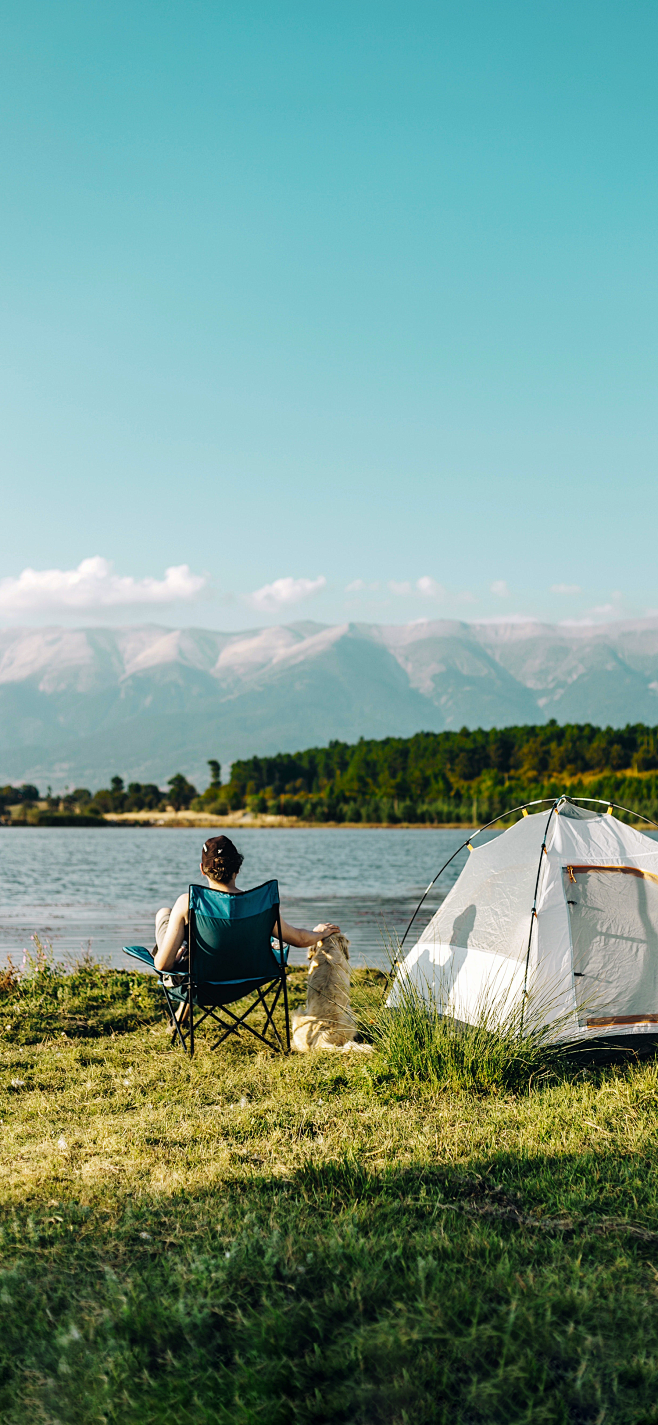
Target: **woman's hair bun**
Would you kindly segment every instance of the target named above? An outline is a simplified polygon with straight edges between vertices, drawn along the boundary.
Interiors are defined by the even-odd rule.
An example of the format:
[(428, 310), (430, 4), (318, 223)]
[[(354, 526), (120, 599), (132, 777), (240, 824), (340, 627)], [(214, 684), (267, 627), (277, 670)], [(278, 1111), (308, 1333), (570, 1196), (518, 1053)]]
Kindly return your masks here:
[(230, 880), (240, 869), (244, 858), (229, 838), (224, 835), (220, 835), (208, 839), (203, 846), (201, 861), (202, 873), (216, 881), (224, 883)]

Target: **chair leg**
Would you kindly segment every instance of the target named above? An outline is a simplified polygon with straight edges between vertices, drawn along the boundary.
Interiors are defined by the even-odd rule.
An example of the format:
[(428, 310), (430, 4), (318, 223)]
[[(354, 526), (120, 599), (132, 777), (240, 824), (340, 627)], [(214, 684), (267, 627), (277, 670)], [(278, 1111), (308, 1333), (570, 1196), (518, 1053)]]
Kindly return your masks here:
[[(183, 1052), (187, 1052), (184, 1038), (180, 1026), (179, 1019), (180, 1005), (177, 1011), (171, 1001), (166, 985), (160, 983), (164, 993), (170, 1018), (170, 1026), (172, 1033), (172, 1045), (175, 1044), (177, 1037), (180, 1042)], [(183, 1009), (187, 1009), (187, 1005), (183, 1005)]]
[(174, 1015), (175, 1023), (171, 1025), (172, 1042), (176, 1040), (177, 1026), (184, 1026), (189, 1019), (189, 1006), (186, 1002), (178, 1005)]
[(289, 1008), (288, 1004), (286, 968), (284, 964), (282, 971), (282, 977), (285, 1021), (286, 1043), (287, 1046), (286, 1051), (289, 1055), (291, 1049), (290, 1040)]

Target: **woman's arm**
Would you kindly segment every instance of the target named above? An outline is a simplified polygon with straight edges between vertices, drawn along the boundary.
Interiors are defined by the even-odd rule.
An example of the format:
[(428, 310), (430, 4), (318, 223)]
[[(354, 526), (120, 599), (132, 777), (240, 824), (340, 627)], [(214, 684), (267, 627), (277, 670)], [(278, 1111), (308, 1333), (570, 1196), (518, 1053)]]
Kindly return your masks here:
[(340, 933), (340, 928), (337, 924), (323, 923), (318, 925), (311, 931), (296, 928), (291, 926), (281, 918), (281, 929), (284, 941), (295, 948), (308, 948), (317, 944), (322, 939), (332, 934)]
[(177, 899), (171, 913), (166, 935), (162, 946), (154, 956), (154, 964), (158, 970), (169, 970), (174, 964), (176, 955), (184, 939), (189, 913), (189, 892), (185, 892)]

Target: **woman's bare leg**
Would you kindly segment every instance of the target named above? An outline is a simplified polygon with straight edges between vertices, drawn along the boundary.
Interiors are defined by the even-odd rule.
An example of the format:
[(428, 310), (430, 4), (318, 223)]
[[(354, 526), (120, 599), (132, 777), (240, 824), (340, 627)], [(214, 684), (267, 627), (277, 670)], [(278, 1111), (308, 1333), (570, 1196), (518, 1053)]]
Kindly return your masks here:
[(161, 950), (165, 939), (171, 914), (171, 907), (161, 907), (156, 914), (155, 921), (155, 935), (157, 948)]
[[(172, 909), (168, 907), (161, 907), (156, 914), (155, 921), (155, 935), (157, 948), (161, 949), (165, 939)], [(189, 1006), (185, 1003), (181, 1003), (174, 1012), (174, 1019), (178, 1025), (183, 1024), (188, 1017)], [(171, 1035), (175, 1038), (176, 1030), (175, 1024), (171, 1023)]]

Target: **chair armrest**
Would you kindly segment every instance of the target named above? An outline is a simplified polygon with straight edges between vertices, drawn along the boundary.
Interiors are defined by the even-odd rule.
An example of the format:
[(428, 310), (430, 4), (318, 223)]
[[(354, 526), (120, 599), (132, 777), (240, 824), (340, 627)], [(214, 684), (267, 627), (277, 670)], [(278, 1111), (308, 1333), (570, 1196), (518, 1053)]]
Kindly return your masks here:
[(148, 965), (150, 968), (155, 969), (154, 961), (152, 953), (146, 948), (141, 946), (122, 946), (123, 952), (129, 956), (137, 959)]
[(153, 970), (161, 981), (164, 975), (169, 976), (175, 975), (178, 980), (188, 982), (190, 977), (189, 971), (177, 968), (176, 966), (165, 969), (159, 969), (155, 966), (153, 954), (144, 947), (138, 946), (123, 946), (123, 951), (128, 955), (139, 960)]
[(271, 949), (277, 963), (287, 965), (290, 946), (288, 942), (280, 942), (276, 936), (271, 936)]

